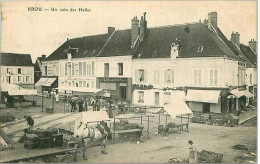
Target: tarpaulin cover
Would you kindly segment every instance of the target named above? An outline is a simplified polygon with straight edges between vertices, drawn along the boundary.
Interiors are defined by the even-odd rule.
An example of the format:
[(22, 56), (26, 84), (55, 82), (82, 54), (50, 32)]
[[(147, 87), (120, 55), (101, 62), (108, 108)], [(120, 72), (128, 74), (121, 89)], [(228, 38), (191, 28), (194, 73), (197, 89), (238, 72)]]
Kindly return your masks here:
[(192, 114), (192, 112), (190, 108), (188, 107), (186, 103), (180, 102), (178, 103), (172, 104), (168, 104), (164, 105), (164, 109), (170, 116), (174, 118), (175, 117), (178, 115), (187, 114)]
[(42, 78), (34, 85), (39, 86), (51, 86), (56, 79), (57, 78), (45, 78), (47, 77), (43, 78), (45, 77)]
[(241, 91), (237, 90), (231, 90), (233, 91), (229, 92), (238, 98), (240, 98), (242, 96), (247, 96), (245, 97), (249, 98), (253, 97), (253, 94), (246, 90)]
[(108, 97), (110, 97), (110, 92), (106, 90), (103, 89), (95, 93), (95, 96)]
[(198, 102), (213, 103), (218, 103), (218, 100), (220, 95), (220, 91), (216, 90), (188, 90), (187, 96), (186, 97), (186, 101)]
[(110, 120), (110, 119), (106, 111), (89, 111), (85, 112), (81, 112), (81, 121), (84, 125), (85, 124), (92, 122), (106, 121)]
[(15, 84), (2, 83), (1, 86), (1, 90), (4, 91), (9, 92), (7, 93), (11, 96), (29, 95), (37, 95), (37, 90), (35, 89), (26, 89), (19, 86)]
[(156, 114), (157, 113), (159, 113), (163, 111), (163, 108), (151, 108), (146, 110), (148, 111), (148, 112)]

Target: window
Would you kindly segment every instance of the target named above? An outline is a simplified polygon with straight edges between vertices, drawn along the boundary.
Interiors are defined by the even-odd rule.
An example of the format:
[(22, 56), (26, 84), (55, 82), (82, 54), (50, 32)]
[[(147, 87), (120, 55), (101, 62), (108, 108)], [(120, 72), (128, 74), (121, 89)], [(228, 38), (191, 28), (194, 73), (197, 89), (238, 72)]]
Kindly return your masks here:
[(9, 68), (7, 68), (7, 73), (11, 73), (11, 69)]
[(109, 63), (104, 63), (104, 77), (109, 77)]
[(29, 76), (26, 76), (26, 82), (30, 81), (29, 80)]
[(67, 75), (71, 76), (71, 65), (72, 64), (68, 63), (68, 74)]
[(138, 74), (136, 75), (137, 77), (137, 82), (144, 82), (145, 80), (145, 73), (144, 69), (138, 69)]
[(194, 84), (197, 85), (201, 85), (201, 70), (194, 70), (193, 75), (194, 79), (192, 80), (194, 80)]
[(169, 84), (174, 83), (174, 70), (168, 69), (164, 71), (164, 75), (165, 75), (164, 79), (166, 84)]
[(158, 70), (154, 70), (154, 82), (155, 84), (159, 84), (160, 82), (160, 71)]
[(90, 75), (88, 76), (92, 75), (92, 71), (91, 68), (92, 70), (91, 64), (88, 63), (87, 66), (87, 75)]
[(68, 82), (68, 86), (71, 86), (71, 82)]
[(86, 81), (83, 81), (83, 87), (86, 87)]
[(138, 98), (138, 103), (144, 103), (144, 91), (138, 91), (139, 98), (138, 96), (139, 100)]
[(92, 86), (90, 87), (94, 88), (94, 82), (93, 80), (91, 84)]
[(75, 65), (76, 64), (72, 63), (72, 75), (73, 77), (76, 71), (75, 70)]
[(209, 77), (210, 85), (214, 85), (214, 86), (218, 85), (218, 70), (210, 70), (210, 76)]
[(250, 74), (250, 84), (252, 84), (252, 74)]
[(21, 76), (18, 76), (18, 82), (21, 82)]
[(6, 76), (6, 81), (7, 83), (11, 83), (11, 76)]
[(18, 74), (21, 74), (21, 68), (18, 68)]
[(79, 62), (79, 75), (82, 76), (82, 62)]
[(118, 63), (118, 75), (123, 75), (123, 63)]
[(164, 96), (165, 104), (171, 104), (171, 92), (164, 92)]
[(67, 75), (67, 63), (65, 63), (65, 75)]
[(76, 82), (75, 85), (76, 83), (76, 87), (79, 87), (79, 83)]
[(86, 62), (84, 62), (83, 65), (83, 75), (86, 75)]
[(199, 47), (197, 52), (202, 53), (204, 47), (202, 46)]

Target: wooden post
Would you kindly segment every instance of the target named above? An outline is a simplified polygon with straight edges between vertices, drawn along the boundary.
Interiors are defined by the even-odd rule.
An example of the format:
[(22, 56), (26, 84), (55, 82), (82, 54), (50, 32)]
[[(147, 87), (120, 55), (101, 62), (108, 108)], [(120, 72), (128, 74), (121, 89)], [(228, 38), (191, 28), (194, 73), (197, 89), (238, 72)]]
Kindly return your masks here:
[(167, 124), (167, 112), (166, 114), (166, 126)]
[(159, 126), (160, 124), (160, 112), (159, 114)]
[(64, 114), (66, 113), (65, 109), (66, 111), (65, 107), (66, 101), (64, 101)]
[(142, 124), (142, 113), (141, 115), (141, 126)]
[(182, 123), (182, 113), (181, 115), (181, 125)]
[(236, 111), (238, 111), (238, 98), (236, 98)]
[(189, 122), (189, 113), (188, 115), (188, 124)]
[(44, 99), (43, 92), (43, 86), (42, 89), (42, 113), (43, 111), (43, 100), (44, 102), (43, 97)]
[(113, 143), (114, 145), (115, 137), (115, 116), (114, 114), (114, 118), (113, 131)]
[(149, 137), (149, 115), (148, 117), (148, 122), (147, 135), (147, 140)]

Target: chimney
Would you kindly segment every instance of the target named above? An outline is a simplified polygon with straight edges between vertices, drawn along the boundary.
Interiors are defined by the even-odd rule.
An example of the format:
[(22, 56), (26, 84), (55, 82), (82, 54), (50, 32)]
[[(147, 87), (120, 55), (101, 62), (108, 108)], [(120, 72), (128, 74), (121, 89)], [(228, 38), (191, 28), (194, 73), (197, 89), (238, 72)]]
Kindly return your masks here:
[(234, 44), (238, 46), (240, 49), (240, 35), (237, 31), (236, 33), (232, 32), (231, 36), (231, 40), (230, 41)]
[(253, 39), (252, 38), (249, 42), (249, 46), (256, 54), (257, 48), (256, 50), (257, 46), (257, 42)]
[(40, 57), (45, 58), (46, 58), (46, 55), (43, 55)]
[(114, 31), (115, 31), (115, 27), (108, 27), (108, 36), (109, 38)]
[(216, 31), (217, 29), (217, 12), (212, 12), (208, 13), (208, 24), (210, 28), (210, 25), (212, 25)]
[(145, 14), (141, 17), (140, 26), (140, 41), (143, 41), (146, 31), (147, 27), (146, 14), (146, 12), (142, 13)]
[(131, 39), (131, 45), (133, 46), (135, 42), (138, 37), (139, 33), (139, 19), (138, 21), (137, 16), (135, 17), (131, 20), (132, 25), (131, 28), (132, 32)]

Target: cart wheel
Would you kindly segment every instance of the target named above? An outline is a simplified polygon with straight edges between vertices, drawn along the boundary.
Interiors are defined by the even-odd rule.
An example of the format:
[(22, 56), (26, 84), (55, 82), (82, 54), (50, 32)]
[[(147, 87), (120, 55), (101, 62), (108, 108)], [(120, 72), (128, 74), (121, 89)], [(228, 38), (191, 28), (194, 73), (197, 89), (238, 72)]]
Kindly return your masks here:
[(69, 163), (73, 162), (74, 158), (75, 157), (71, 154), (65, 154), (67, 155), (63, 155), (59, 160), (58, 163)]

